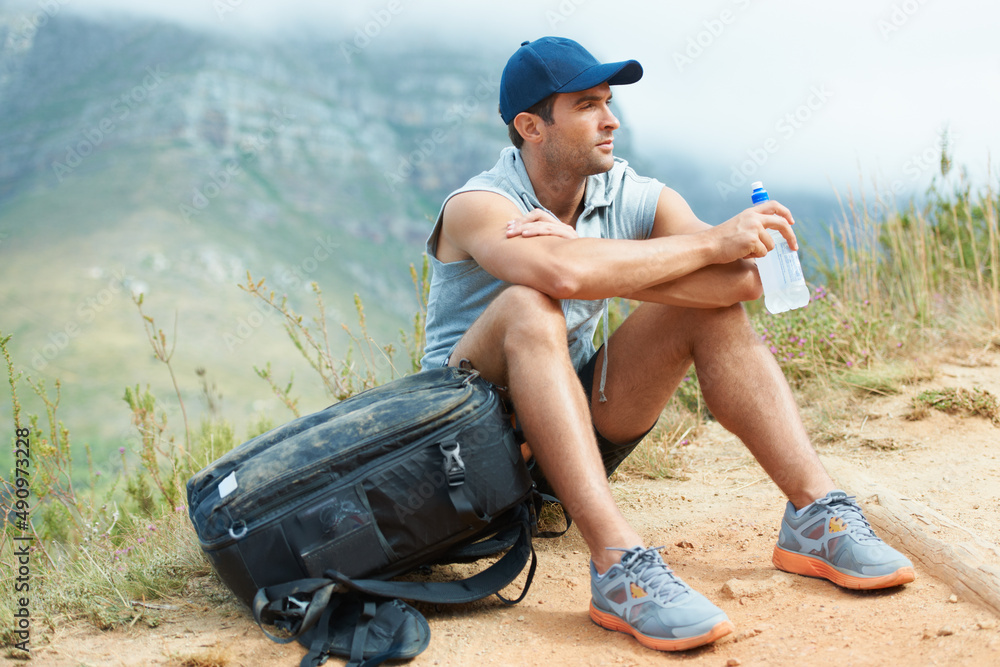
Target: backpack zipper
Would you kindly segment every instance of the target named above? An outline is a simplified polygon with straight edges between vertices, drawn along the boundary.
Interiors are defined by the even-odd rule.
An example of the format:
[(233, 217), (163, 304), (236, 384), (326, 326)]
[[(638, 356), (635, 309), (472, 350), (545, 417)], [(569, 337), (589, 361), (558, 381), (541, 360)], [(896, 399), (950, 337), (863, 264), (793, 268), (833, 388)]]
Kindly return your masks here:
[[(475, 412), (471, 412), (462, 421), (455, 422), (444, 431), (436, 431), (422, 439), (411, 443), (404, 448), (381, 458), (376, 468), (358, 471), (341, 477), (335, 480), (338, 485), (346, 486), (365, 474), (372, 475), (394, 465), (397, 459), (405, 457), (411, 449), (422, 447), (430, 441), (437, 441), (466, 425), (466, 423), (478, 417)], [(214, 511), (219, 511), (226, 507), (231, 514), (240, 514), (239, 510), (252, 507), (258, 497), (272, 493), (274, 487), (293, 475), (287, 475), (269, 481), (266, 489), (256, 491), (225, 505), (219, 504)], [(246, 529), (240, 531), (241, 537), (272, 520), (264, 517), (276, 507), (288, 504), (292, 500), (285, 495), (262, 505), (255, 513), (255, 518), (244, 517), (241, 519)], [(370, 443), (375, 438), (369, 438), (343, 451), (335, 458), (325, 459), (320, 463), (304, 468), (296, 468), (296, 476), (308, 476), (316, 471), (334, 464), (358, 449)], [(332, 480), (325, 477), (321, 477), (301, 487), (295, 494), (294, 499), (304, 498), (318, 488), (330, 485)], [(422, 422), (432, 421), (438, 418), (466, 400), (471, 392), (467, 384), (463, 383), (467, 391), (461, 396)], [(211, 542), (203, 542), (206, 548), (220, 548), (236, 540), (227, 532), (222, 538)], [(379, 439), (391, 437), (410, 428), (413, 425), (405, 425), (376, 435)], [(490, 403), (497, 399), (492, 393)]]

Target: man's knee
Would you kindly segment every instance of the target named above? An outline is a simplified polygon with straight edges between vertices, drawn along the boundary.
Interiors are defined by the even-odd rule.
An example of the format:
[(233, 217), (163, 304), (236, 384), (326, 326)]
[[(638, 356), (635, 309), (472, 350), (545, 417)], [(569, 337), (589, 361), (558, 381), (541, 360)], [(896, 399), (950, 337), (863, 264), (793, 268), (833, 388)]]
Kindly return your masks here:
[(495, 302), (507, 308), (514, 308), (517, 312), (530, 311), (536, 311), (543, 315), (550, 313), (557, 313), (561, 316), (562, 312), (560, 301), (534, 288), (521, 285), (511, 285), (498, 296)]
[(508, 315), (507, 340), (510, 345), (537, 344), (545, 340), (549, 340), (566, 345), (566, 323), (560, 301), (530, 287), (518, 285), (513, 285), (505, 290), (497, 299), (497, 303)]
[(699, 328), (699, 337), (703, 339), (714, 339), (720, 341), (726, 341), (726, 345), (751, 346), (759, 344), (760, 340), (742, 303), (738, 303), (730, 306), (713, 309), (708, 309), (703, 312), (703, 320)]

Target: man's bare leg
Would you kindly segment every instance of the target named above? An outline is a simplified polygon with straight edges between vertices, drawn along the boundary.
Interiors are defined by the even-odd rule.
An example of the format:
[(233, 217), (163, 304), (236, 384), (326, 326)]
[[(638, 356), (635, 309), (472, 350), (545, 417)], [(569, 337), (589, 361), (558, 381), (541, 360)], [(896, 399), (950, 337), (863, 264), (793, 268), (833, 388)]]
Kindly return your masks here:
[(620, 551), (607, 551), (608, 547), (628, 548), (641, 545), (643, 541), (627, 523), (614, 502), (598, 450), (586, 399), (568, 353), (565, 322), (559, 302), (530, 288), (513, 285), (498, 296), (465, 334), (451, 355), (450, 364), (457, 365), (465, 358), (488, 381), (508, 388), (524, 432), (537, 462), (577, 525), (590, 550), (595, 565), (601, 573), (620, 559)]
[(592, 402), (598, 429), (614, 442), (634, 441), (653, 422), (693, 361), (708, 405), (721, 424), (740, 437), (797, 510), (821, 499), (802, 518), (786, 510), (772, 560), (779, 569), (808, 576), (825, 578), (840, 586), (855, 589), (871, 589), (902, 585), (914, 581), (915, 574), (911, 561), (877, 537), (854, 500), (844, 493), (826, 495), (835, 487), (810, 444), (790, 390), (775, 360), (753, 331), (741, 306), (712, 310), (694, 310), (643, 303), (611, 337), (606, 403)]
[[(739, 437), (796, 508), (802, 508), (834, 488), (834, 484), (819, 461), (801, 421), (792, 393), (777, 363), (756, 336), (741, 305), (717, 309), (695, 309), (644, 303), (632, 313), (610, 339), (605, 403), (597, 402), (596, 391), (591, 407), (598, 430), (612, 442), (627, 442), (641, 436), (655, 421), (693, 361), (707, 405), (719, 423)], [(595, 388), (599, 382), (602, 360), (598, 360), (595, 372)]]

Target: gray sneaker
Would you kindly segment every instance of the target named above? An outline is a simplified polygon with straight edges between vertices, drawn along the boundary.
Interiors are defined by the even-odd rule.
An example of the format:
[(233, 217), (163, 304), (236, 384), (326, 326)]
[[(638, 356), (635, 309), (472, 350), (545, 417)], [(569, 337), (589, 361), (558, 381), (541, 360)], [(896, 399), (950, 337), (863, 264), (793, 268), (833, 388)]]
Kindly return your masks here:
[(814, 577), (825, 578), (840, 586), (853, 589), (873, 589), (891, 587), (912, 582), (915, 577), (914, 567), (907, 558), (877, 537), (854, 498), (839, 490), (835, 490), (814, 502), (801, 516), (797, 516), (794, 506), (789, 502), (786, 507), (777, 544), (773, 551), (772, 562), (779, 570)]
[(644, 646), (663, 651), (680, 651), (707, 644), (733, 631), (733, 626), (724, 612), (680, 580), (664, 562), (658, 551), (661, 547), (647, 548), (635, 547), (631, 549), (620, 549), (624, 554), (620, 563), (613, 565), (604, 575), (598, 575), (595, 566), (591, 561), (591, 578), (592, 600), (590, 607), (590, 618), (597, 624), (608, 629), (631, 634)]

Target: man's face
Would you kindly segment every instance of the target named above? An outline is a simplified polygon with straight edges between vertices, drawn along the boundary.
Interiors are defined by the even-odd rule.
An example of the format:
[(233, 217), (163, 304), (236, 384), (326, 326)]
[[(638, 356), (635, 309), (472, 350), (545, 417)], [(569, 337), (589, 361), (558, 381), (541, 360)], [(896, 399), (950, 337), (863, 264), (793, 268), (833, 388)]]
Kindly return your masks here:
[(550, 164), (559, 164), (562, 168), (580, 172), (582, 176), (604, 173), (613, 167), (613, 132), (621, 125), (609, 108), (612, 96), (611, 89), (606, 82), (593, 88), (579, 92), (558, 94), (553, 104), (553, 124), (544, 127), (545, 139), (541, 147)]

